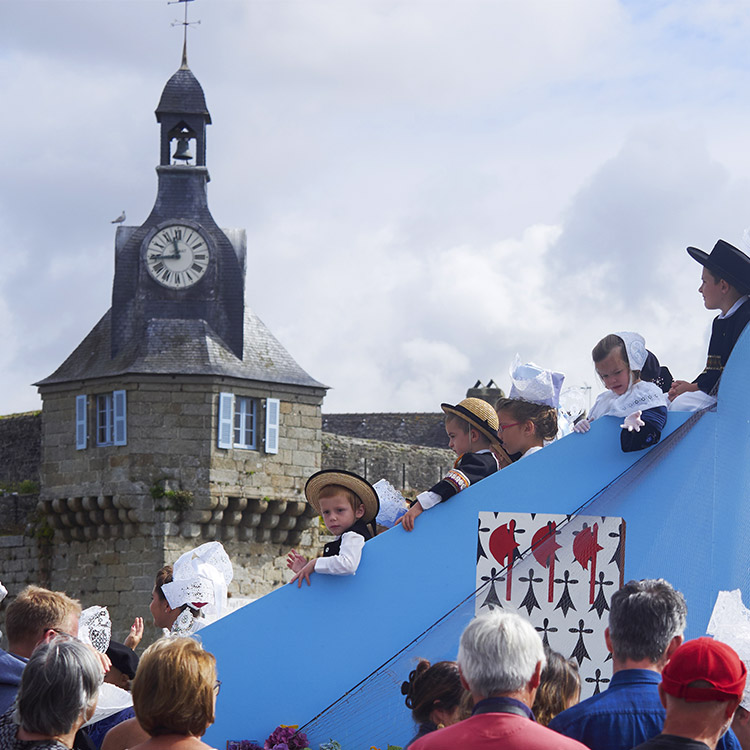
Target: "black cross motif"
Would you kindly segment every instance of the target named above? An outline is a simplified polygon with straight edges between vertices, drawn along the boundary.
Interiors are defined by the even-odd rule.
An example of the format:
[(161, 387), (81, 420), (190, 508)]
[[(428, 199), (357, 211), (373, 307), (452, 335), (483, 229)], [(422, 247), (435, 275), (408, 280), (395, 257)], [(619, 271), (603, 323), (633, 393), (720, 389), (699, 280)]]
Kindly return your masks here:
[(586, 683), (595, 683), (594, 695), (601, 693), (601, 684), (610, 682), (610, 679), (608, 678), (601, 677), (601, 671), (598, 667), (595, 671), (595, 676), (585, 678)]
[(625, 529), (624, 528), (624, 522), (621, 522), (618, 527), (618, 532), (609, 532), (608, 536), (612, 538), (618, 538), (618, 543), (612, 557), (609, 562), (610, 564), (614, 562), (622, 575), (622, 567), (623, 557), (622, 553), (623, 547), (623, 541)]
[(594, 602), (588, 612), (596, 611), (600, 620), (601, 620), (604, 610), (609, 611), (609, 606), (604, 591), (604, 586), (612, 586), (614, 582), (605, 580), (605, 575), (603, 571), (600, 571), (598, 576), (599, 580), (594, 584), (600, 588)]
[(592, 634), (595, 630), (584, 627), (584, 621), (580, 618), (578, 628), (569, 628), (569, 633), (578, 633), (578, 640), (574, 649), (570, 657), (577, 660), (580, 668), (583, 661), (591, 658), (588, 653), (584, 641), (584, 634)]
[(547, 648), (551, 647), (549, 645), (548, 633), (558, 633), (558, 628), (550, 626), (550, 622), (548, 618), (544, 618), (542, 627), (535, 626), (537, 632), (543, 633), (542, 639), (543, 641), (543, 645)]
[(542, 582), (543, 578), (534, 578), (534, 572), (533, 568), (530, 568), (528, 577), (519, 577), (519, 581), (524, 582), (528, 582), (529, 586), (525, 596), (518, 609), (525, 607), (527, 610), (529, 616), (530, 616), (534, 608), (541, 609), (533, 589), (533, 584)]
[(485, 581), (484, 585), (488, 585), (488, 592), (486, 598), (480, 606), (480, 609), (487, 607), (492, 611), (495, 607), (499, 608), (503, 608), (495, 587), (495, 582), (505, 581), (505, 576), (500, 576), (498, 570), (494, 567), (492, 567), (489, 576), (482, 576), (480, 580)]
[(570, 579), (570, 570), (565, 570), (564, 575), (562, 579), (555, 579), (555, 583), (565, 584), (562, 596), (555, 607), (555, 610), (562, 609), (564, 617), (566, 617), (570, 609), (576, 610), (569, 591), (569, 585), (574, 585), (579, 583), (579, 581), (575, 579)]
[(481, 533), (490, 531), (489, 527), (483, 527), (480, 520), (478, 518), (478, 526), (477, 553), (477, 563), (483, 558), (488, 559), (487, 555), (483, 548), (481, 540)]

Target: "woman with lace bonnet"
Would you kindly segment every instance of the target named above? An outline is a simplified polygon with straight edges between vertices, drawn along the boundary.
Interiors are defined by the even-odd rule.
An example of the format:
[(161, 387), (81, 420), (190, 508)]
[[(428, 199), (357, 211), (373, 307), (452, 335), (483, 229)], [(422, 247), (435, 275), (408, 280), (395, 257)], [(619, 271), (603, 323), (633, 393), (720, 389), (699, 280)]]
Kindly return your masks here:
[(150, 609), (155, 625), (175, 635), (188, 636), (227, 614), (227, 589), (233, 578), (232, 564), (220, 542), (208, 542), (182, 555), (173, 566), (168, 565), (160, 569), (156, 576)]
[(216, 679), (215, 657), (192, 638), (164, 637), (153, 644), (142, 654), (132, 688), (133, 702), (138, 723), (149, 736), (143, 743), (134, 746), (132, 750), (208, 750), (209, 746), (200, 739), (215, 719), (215, 707), (220, 683)]
[(93, 715), (104, 673), (101, 664), (92, 649), (68, 635), (58, 635), (35, 649), (24, 669), (15, 706), (0, 718), (0, 747), (4, 750), (68, 750), (73, 747), (75, 734)]

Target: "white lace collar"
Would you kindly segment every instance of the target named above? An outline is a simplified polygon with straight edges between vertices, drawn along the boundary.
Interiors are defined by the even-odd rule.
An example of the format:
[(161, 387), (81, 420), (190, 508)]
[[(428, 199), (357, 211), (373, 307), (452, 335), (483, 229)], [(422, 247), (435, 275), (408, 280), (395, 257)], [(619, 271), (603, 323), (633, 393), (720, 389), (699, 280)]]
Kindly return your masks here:
[(668, 407), (667, 397), (656, 384), (649, 382), (639, 381), (629, 387), (625, 393), (619, 396), (613, 392), (608, 390), (598, 396), (588, 418), (593, 420), (599, 417), (608, 415), (620, 417), (625, 417), (638, 410), (642, 411), (662, 406)]

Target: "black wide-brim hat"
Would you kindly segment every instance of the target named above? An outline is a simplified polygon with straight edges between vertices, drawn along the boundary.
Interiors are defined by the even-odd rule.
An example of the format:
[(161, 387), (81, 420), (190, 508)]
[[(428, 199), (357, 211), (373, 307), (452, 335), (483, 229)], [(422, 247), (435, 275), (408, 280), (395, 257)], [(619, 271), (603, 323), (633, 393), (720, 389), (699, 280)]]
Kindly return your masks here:
[(448, 415), (456, 416), (464, 420), (479, 431), (495, 445), (500, 445), (498, 436), (499, 422), (496, 412), (489, 403), (481, 399), (469, 397), (454, 405), (446, 403), (441, 404), (442, 411)]
[(123, 644), (115, 641), (110, 640), (109, 646), (105, 654), (110, 658), (112, 665), (131, 679), (134, 678), (139, 662), (139, 658), (135, 652)]
[(322, 470), (312, 475), (308, 480), (305, 486), (305, 494), (307, 501), (320, 514), (320, 494), (324, 487), (331, 485), (338, 485), (350, 490), (359, 497), (364, 506), (365, 511), (361, 520), (368, 524), (376, 518), (380, 507), (379, 498), (375, 489), (369, 482), (355, 473), (342, 470)]
[(687, 251), (691, 257), (709, 270), (716, 276), (724, 279), (743, 294), (750, 292), (750, 257), (732, 245), (721, 239), (719, 239), (709, 255), (696, 247), (688, 247)]

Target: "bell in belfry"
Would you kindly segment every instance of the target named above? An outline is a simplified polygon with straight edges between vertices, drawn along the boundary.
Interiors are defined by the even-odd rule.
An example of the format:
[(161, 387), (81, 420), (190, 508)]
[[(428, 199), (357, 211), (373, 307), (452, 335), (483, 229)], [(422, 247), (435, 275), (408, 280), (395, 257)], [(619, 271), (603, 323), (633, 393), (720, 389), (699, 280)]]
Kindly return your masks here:
[(176, 161), (178, 160), (186, 163), (192, 160), (193, 156), (189, 149), (189, 138), (179, 138), (172, 158)]

